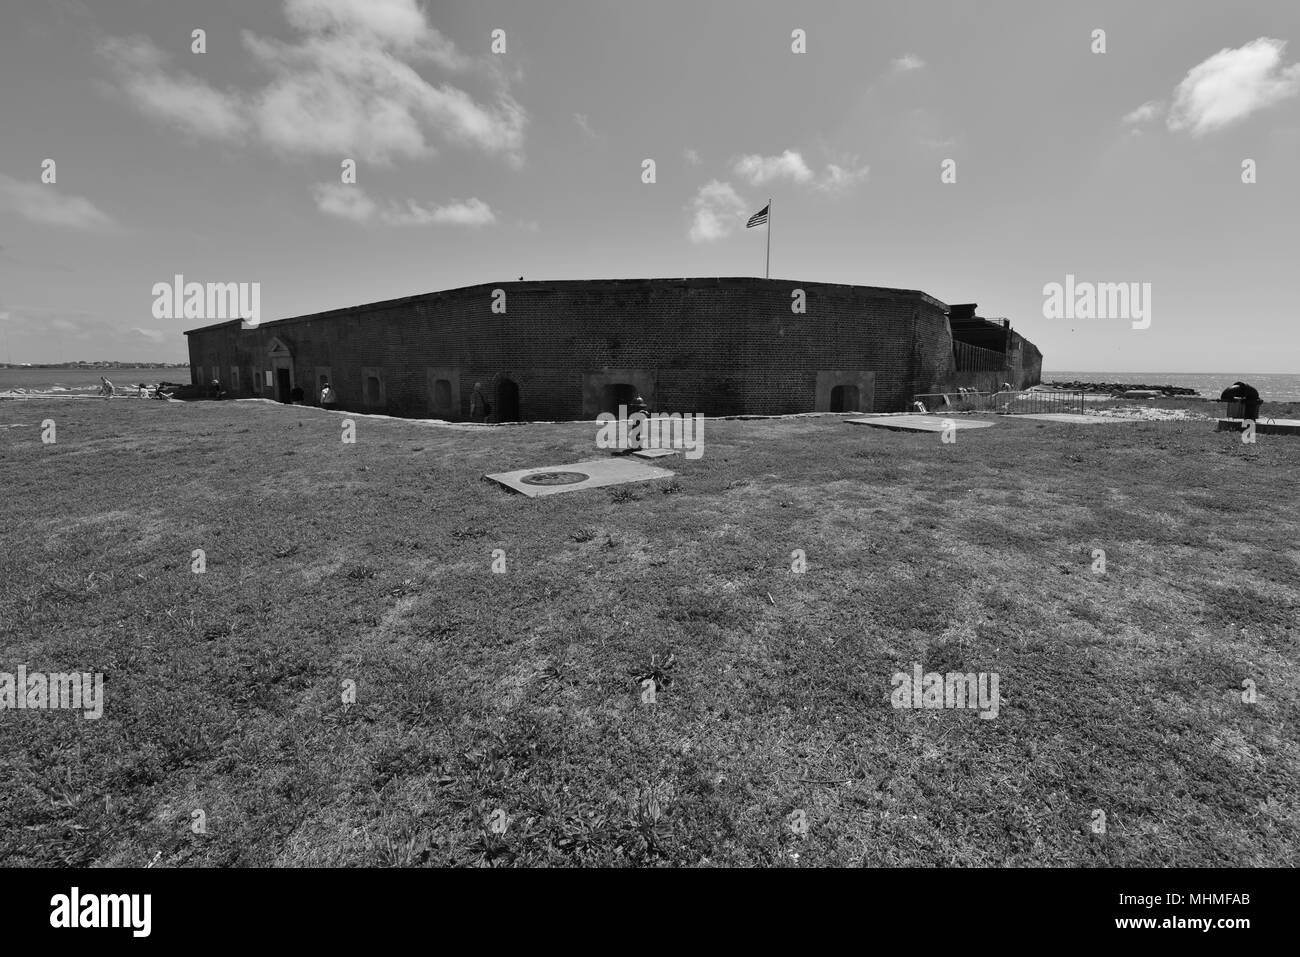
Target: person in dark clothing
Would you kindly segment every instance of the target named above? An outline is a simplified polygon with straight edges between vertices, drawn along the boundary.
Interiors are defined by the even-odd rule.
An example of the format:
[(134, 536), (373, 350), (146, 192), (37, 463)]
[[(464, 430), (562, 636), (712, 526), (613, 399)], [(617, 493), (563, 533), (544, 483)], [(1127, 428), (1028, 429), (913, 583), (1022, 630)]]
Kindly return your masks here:
[(1244, 410), (1242, 419), (1256, 420), (1262, 403), (1258, 392), (1254, 387), (1240, 381), (1235, 381), (1231, 387), (1223, 391), (1220, 401), (1230, 402), (1234, 401), (1243, 403)]
[(476, 382), (472, 392), (470, 404), (470, 417), (472, 421), (479, 422), (488, 421), (491, 414), (491, 408), (482, 391), (481, 383)]
[(290, 393), (291, 404), (296, 404), (301, 405), (304, 400), (304, 389), (300, 386), (295, 386)]
[[(648, 406), (643, 397), (638, 394), (627, 407), (627, 412), (629, 435), (627, 448), (622, 450), (621, 454), (627, 455), (648, 447), (647, 424), (649, 413)], [(636, 435), (632, 436), (634, 416), (640, 416), (640, 424), (636, 430)]]

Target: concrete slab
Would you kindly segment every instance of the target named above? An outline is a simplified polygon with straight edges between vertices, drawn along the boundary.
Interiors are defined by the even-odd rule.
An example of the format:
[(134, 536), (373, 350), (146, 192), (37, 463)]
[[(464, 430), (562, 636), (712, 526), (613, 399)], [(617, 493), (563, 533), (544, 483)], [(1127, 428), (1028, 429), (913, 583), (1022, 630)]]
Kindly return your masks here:
[(994, 425), (991, 421), (978, 420), (957, 416), (947, 417), (940, 414), (926, 415), (905, 413), (901, 414), (880, 415), (844, 420), (849, 423), (866, 425), (900, 431), (925, 432), (942, 432), (945, 427), (944, 423), (949, 420), (957, 430), (984, 428)]
[[(1285, 434), (1300, 435), (1300, 420), (1288, 419), (1279, 419), (1264, 417), (1256, 421), (1256, 434)], [(1216, 420), (1217, 424), (1216, 431), (1226, 431), (1241, 432), (1243, 425), (1243, 420), (1221, 418)]]
[(646, 449), (633, 451), (631, 454), (640, 458), (653, 459), (677, 454), (677, 450), (669, 449)]
[(537, 497), (614, 485), (672, 477), (675, 473), (624, 458), (609, 458), (569, 464), (527, 469), (504, 473), (489, 474), (484, 476), (528, 497)]

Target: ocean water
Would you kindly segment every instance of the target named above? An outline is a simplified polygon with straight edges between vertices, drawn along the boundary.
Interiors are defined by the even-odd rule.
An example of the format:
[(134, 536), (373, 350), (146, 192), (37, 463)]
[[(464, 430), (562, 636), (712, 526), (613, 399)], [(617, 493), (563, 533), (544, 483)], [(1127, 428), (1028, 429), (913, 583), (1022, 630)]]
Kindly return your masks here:
[(0, 392), (51, 392), (67, 394), (93, 394), (101, 388), (100, 375), (106, 376), (118, 392), (128, 391), (142, 382), (152, 387), (163, 381), (186, 384), (190, 383), (190, 370), (186, 368), (125, 368), (99, 370), (7, 368), (0, 367)]
[(1075, 381), (1156, 385), (1167, 385), (1193, 389), (1207, 398), (1215, 399), (1236, 380), (1246, 382), (1258, 390), (1262, 400), (1275, 402), (1300, 401), (1300, 374), (1267, 374), (1236, 372), (1210, 373), (1114, 372), (1045, 371), (1041, 374), (1043, 383)]

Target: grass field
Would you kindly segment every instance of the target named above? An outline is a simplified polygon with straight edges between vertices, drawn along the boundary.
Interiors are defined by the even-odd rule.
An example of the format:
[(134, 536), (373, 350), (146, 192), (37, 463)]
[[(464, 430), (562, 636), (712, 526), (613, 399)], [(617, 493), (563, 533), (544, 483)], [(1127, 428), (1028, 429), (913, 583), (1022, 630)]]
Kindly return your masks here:
[[(943, 445), (939, 437), (851, 426), (834, 417), (707, 422), (703, 458), (661, 460), (676, 479), (531, 500), (502, 490), (482, 474), (597, 458), (592, 423), (451, 430), (417, 422), (357, 417), (356, 444), (340, 442), (340, 415), (257, 402), (0, 401), (0, 670), (104, 672), (106, 701), (101, 721), (64, 711), (0, 711), (0, 861), (15, 864), (198, 865), (1300, 865), (1297, 614), (1300, 609), (1300, 438), (1263, 436), (1252, 446), (1203, 422), (1082, 426), (1007, 419)], [(891, 677), (918, 662), (925, 671), (997, 672), (1002, 706), (992, 721), (970, 710), (892, 708)], [(56, 420), (57, 442), (40, 443), (42, 419)], [(1094, 573), (1093, 549), (1105, 549), (1106, 573)], [(654, 704), (641, 701), (646, 678), (657, 681)], [(206, 572), (191, 572), (194, 549), (205, 552)], [(506, 572), (493, 573), (493, 550), (505, 551)], [(1242, 702), (1245, 680), (1256, 683), (1257, 702)]]

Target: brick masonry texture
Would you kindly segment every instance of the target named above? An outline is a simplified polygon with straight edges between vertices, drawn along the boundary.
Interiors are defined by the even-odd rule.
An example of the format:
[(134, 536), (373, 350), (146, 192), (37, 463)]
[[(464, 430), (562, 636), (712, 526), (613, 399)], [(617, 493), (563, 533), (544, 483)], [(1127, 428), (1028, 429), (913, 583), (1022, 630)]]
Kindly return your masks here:
[[(1042, 355), (1014, 331), (1009, 338), (1004, 372), (961, 372), (955, 368), (947, 305), (919, 291), (749, 278), (494, 282), (265, 323), (248, 330), (235, 321), (188, 331), (191, 366), (196, 384), (218, 378), (232, 396), (282, 398), (277, 367), (286, 368), (291, 386), (301, 386), (312, 405), (319, 399), (319, 376), (327, 369), (341, 409), (412, 417), (469, 418), (475, 383), (480, 384), (495, 417), (511, 418), (509, 380), (518, 387), (518, 418), (525, 420), (589, 420), (610, 401), (610, 378), (623, 378), (657, 411), (707, 414), (780, 414), (827, 410), (836, 374), (842, 374), (844, 384), (874, 381), (873, 394), (860, 396), (861, 411), (902, 411), (915, 395), (968, 385), (995, 388), (1006, 380), (1019, 388), (1039, 382)], [(807, 312), (792, 313), (792, 292), (803, 289)], [(505, 313), (492, 312), (495, 289), (504, 293)]]

